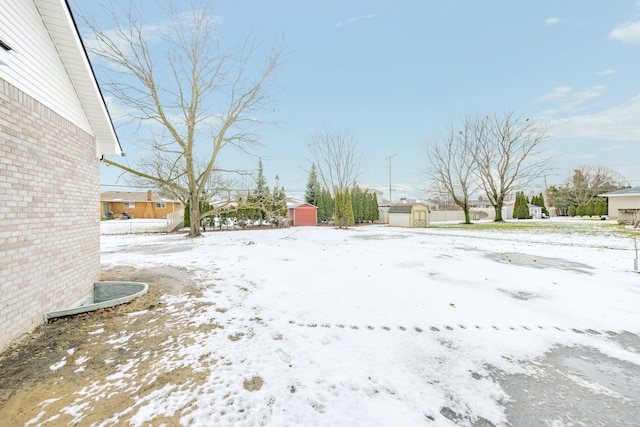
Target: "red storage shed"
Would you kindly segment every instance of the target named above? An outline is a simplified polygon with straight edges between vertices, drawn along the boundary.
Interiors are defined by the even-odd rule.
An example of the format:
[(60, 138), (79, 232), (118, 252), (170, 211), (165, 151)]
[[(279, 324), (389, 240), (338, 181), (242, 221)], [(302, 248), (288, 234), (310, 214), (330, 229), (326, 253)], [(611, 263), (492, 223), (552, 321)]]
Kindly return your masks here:
[(313, 226), (317, 225), (317, 207), (312, 205), (308, 203), (297, 203), (299, 204), (288, 205), (288, 218), (291, 223), (295, 226)]

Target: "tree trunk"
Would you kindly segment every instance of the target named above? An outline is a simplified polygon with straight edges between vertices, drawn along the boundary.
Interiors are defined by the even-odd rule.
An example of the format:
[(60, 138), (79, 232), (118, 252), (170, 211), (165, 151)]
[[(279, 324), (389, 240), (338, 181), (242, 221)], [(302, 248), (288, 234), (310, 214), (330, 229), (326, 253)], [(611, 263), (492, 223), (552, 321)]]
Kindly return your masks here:
[(470, 215), (470, 210), (468, 207), (464, 207), (463, 209), (465, 218), (465, 224), (471, 224)]
[(494, 222), (503, 222), (502, 212), (503, 204), (504, 204), (503, 200), (499, 200), (494, 207), (495, 209), (495, 217)]
[(201, 231), (200, 224), (201, 218), (199, 198), (197, 194), (192, 193), (190, 199), (189, 214), (190, 212), (190, 228), (189, 237), (197, 237), (201, 235)]

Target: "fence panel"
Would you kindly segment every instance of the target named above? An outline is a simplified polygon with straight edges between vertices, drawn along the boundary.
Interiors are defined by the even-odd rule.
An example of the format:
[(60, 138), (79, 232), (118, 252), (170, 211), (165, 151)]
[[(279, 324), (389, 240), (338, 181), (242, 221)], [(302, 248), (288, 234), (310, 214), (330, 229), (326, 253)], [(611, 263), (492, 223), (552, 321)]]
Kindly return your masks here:
[(170, 233), (183, 224), (184, 224), (184, 209), (180, 210), (167, 215), (167, 222), (166, 229), (167, 233)]

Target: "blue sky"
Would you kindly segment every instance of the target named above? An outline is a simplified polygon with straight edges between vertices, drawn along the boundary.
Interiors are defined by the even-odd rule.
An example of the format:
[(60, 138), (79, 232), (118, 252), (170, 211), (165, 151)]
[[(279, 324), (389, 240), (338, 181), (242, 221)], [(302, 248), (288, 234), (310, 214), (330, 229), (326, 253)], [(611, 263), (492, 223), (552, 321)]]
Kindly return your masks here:
[[(514, 110), (517, 115), (549, 124), (551, 138), (544, 144), (545, 153), (554, 156), (545, 175), (549, 184), (559, 184), (571, 174), (572, 168), (582, 164), (605, 165), (623, 174), (631, 185), (640, 185), (640, 1), (634, 0), (607, 2), (587, 0), (453, 1), (342, 1), (304, 2), (296, 1), (220, 0), (214, 4), (223, 43), (240, 43), (250, 31), (268, 47), (283, 39), (288, 53), (276, 76), (268, 118), (278, 124), (260, 128), (261, 147), (257, 153), (262, 159), (267, 180), (272, 187), (277, 173), (288, 194), (304, 192), (310, 164), (307, 146), (314, 132), (326, 128), (347, 128), (352, 132), (363, 156), (360, 186), (380, 188), (388, 195), (389, 173), (387, 157), (392, 156), (393, 199), (403, 196), (426, 198), (425, 142), (438, 140), (449, 125), (467, 114), (491, 114)], [(116, 119), (115, 124), (129, 163), (142, 153), (134, 145), (136, 137)], [(248, 169), (258, 160), (227, 151), (222, 158), (226, 166)], [(70, 5), (88, 15), (100, 13), (99, 9), (78, 0), (71, 0)], [(101, 183), (114, 185), (118, 171), (103, 167)], [(153, 20), (151, 7), (146, 19)]]

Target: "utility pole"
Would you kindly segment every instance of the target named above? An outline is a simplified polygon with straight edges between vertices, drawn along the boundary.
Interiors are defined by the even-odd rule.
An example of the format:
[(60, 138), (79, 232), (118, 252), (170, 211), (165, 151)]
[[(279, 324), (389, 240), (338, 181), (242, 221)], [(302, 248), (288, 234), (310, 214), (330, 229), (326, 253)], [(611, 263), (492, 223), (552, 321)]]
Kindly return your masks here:
[(386, 158), (389, 162), (389, 202), (392, 203), (392, 190), (391, 171), (391, 159), (396, 156), (395, 154), (393, 155), (391, 155)]

